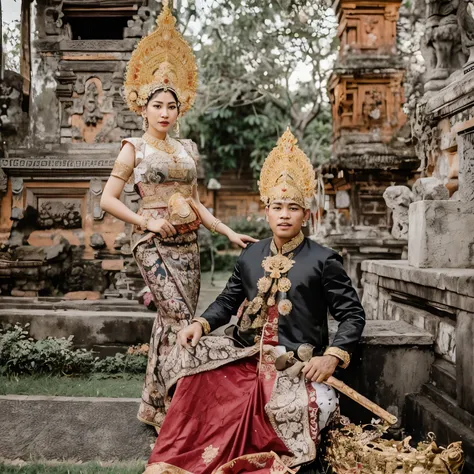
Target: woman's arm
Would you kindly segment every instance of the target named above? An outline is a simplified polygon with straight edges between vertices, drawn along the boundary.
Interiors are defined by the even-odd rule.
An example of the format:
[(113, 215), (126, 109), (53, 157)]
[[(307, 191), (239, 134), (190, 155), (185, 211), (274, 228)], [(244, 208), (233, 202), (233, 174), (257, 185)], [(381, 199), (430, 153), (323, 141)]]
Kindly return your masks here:
[(176, 234), (176, 231), (170, 223), (164, 219), (149, 219), (136, 213), (131, 210), (119, 199), (125, 185), (126, 181), (133, 171), (135, 159), (135, 151), (133, 145), (129, 143), (125, 144), (120, 152), (116, 161), (122, 169), (131, 172), (123, 171), (120, 178), (114, 175), (114, 170), (108, 180), (102, 194), (100, 205), (102, 209), (117, 218), (125, 222), (138, 226), (144, 230), (148, 230), (155, 233), (159, 233), (163, 237), (167, 237)]
[(197, 185), (193, 185), (193, 197), (192, 195), (193, 202), (198, 211), (199, 215), (204, 226), (211, 231), (213, 230), (227, 237), (231, 242), (236, 244), (243, 248), (246, 248), (248, 242), (257, 242), (257, 240), (249, 236), (243, 234), (239, 234), (223, 223), (219, 221), (217, 225), (215, 225), (216, 219), (200, 201), (198, 192)]

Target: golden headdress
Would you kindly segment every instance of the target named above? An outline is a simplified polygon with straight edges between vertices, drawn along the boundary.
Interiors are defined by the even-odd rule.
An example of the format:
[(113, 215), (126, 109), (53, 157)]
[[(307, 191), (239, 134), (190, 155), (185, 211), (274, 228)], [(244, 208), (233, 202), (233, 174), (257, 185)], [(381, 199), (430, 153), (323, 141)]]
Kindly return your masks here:
[(314, 196), (316, 183), (314, 170), (309, 159), (305, 154), (297, 145), (297, 140), (288, 128), (278, 141), (277, 146), (270, 152), (263, 165), (260, 176), (259, 187), (261, 199), (266, 206), (275, 200), (290, 200), (295, 202), (304, 208), (309, 208), (311, 201)]
[(163, 8), (157, 20), (157, 29), (141, 40), (132, 55), (128, 65), (124, 87), (126, 100), (130, 109), (138, 114), (142, 113), (142, 106), (146, 105), (150, 96), (159, 89), (170, 90), (175, 92), (180, 103), (180, 111), (181, 115), (187, 112), (191, 107), (195, 98), (197, 87), (197, 65), (192, 49), (175, 27), (176, 21), (168, 5), (168, 0), (163, 0)]

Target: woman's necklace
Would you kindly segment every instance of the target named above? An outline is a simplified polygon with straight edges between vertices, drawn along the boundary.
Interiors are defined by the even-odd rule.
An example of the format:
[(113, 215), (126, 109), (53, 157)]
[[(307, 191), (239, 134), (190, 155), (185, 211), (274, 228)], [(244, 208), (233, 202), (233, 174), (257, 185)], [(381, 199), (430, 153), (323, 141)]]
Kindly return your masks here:
[(162, 140), (154, 137), (147, 132), (143, 136), (143, 140), (149, 145), (157, 149), (158, 150), (163, 151), (171, 155), (175, 158), (174, 154), (176, 150), (170, 139), (168, 135)]
[(167, 134), (164, 140), (157, 139), (147, 132), (143, 136), (143, 140), (149, 145), (156, 149), (164, 152), (171, 156), (173, 163), (168, 165), (168, 176), (170, 179), (185, 180), (188, 174), (188, 170), (184, 167), (179, 158), (177, 149)]

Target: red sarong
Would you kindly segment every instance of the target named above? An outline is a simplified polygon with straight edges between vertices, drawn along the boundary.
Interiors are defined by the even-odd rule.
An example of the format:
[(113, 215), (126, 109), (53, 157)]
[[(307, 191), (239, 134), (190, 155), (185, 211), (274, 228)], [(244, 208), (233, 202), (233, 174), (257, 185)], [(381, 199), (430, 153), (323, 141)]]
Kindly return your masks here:
[(186, 377), (179, 381), (166, 417), (151, 456), (146, 473), (182, 472), (181, 470), (197, 474), (208, 474), (220, 467), (224, 473), (269, 472), (275, 461), (283, 470), (278, 457), (290, 453), (273, 429), (263, 409), (266, 403), (262, 379), (257, 370), (258, 358), (254, 357), (235, 362), (214, 370)]

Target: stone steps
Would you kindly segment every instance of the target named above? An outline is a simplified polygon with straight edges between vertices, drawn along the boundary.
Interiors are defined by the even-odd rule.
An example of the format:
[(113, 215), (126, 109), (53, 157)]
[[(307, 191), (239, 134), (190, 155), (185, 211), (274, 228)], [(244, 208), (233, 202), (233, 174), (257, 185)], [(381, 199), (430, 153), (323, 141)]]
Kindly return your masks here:
[(446, 393), (450, 397), (455, 400), (456, 396), (456, 370), (455, 365), (443, 359), (438, 358), (434, 363), (431, 369), (430, 380), (432, 384), (440, 390)]
[[(462, 474), (474, 474), (474, 431), (462, 423), (458, 418), (453, 416), (438, 405), (439, 401), (439, 397), (443, 397), (443, 404), (449, 403), (445, 395), (443, 396), (442, 392), (436, 393), (437, 388), (424, 386), (422, 393), (414, 393), (407, 395), (405, 406), (405, 427), (407, 431), (418, 439), (426, 439), (427, 434), (422, 427), (429, 427), (436, 435), (437, 443), (445, 447), (452, 442), (461, 441), (466, 458), (466, 464)], [(432, 397), (436, 399), (438, 403), (433, 402)]]

